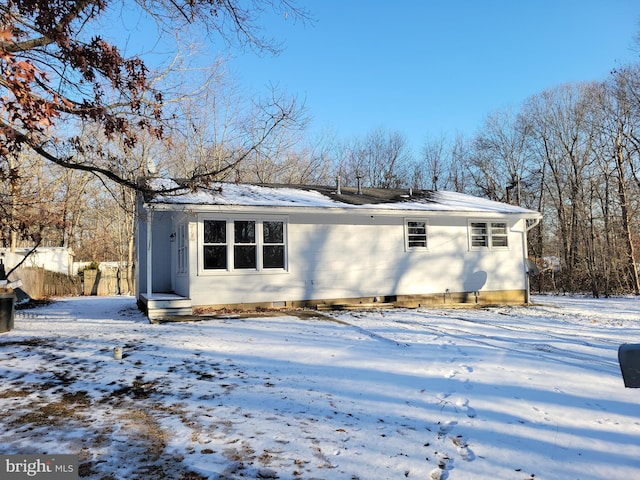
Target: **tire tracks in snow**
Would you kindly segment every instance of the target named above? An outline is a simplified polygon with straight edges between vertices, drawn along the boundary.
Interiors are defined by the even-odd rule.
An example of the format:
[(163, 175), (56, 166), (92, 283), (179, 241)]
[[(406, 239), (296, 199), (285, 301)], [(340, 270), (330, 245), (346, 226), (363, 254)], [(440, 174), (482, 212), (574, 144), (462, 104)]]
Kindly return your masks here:
[[(550, 344), (536, 341), (545, 339), (558, 342), (566, 343), (568, 338), (533, 329), (528, 330), (526, 326), (519, 328), (511, 327), (500, 324), (494, 324), (462, 317), (445, 315), (436, 315), (438, 317), (468, 323), (480, 325), (487, 328), (499, 329), (516, 333), (520, 332), (530, 334), (534, 334), (542, 338), (526, 342), (509, 338), (503, 339), (496, 335), (489, 335), (475, 331), (447, 325), (438, 327), (430, 324), (415, 321), (397, 320), (398, 323), (412, 324), (441, 336), (447, 336), (488, 347), (519, 354), (524, 354), (525, 350), (530, 354), (539, 356), (543, 355), (551, 361), (567, 365), (574, 365), (569, 359), (591, 365), (597, 371), (609, 374), (613, 373), (618, 374), (619, 367), (616, 361), (604, 361), (595, 359), (593, 355), (561, 349)], [(597, 344), (591, 343), (571, 337), (573, 342), (589, 348), (599, 348)], [(427, 318), (433, 318), (433, 313)], [(514, 345), (521, 348), (515, 348)]]
[[(330, 317), (332, 321), (351, 328), (355, 330), (359, 333), (363, 335), (367, 336), (371, 338), (394, 346), (401, 347), (410, 347), (410, 344), (398, 341), (384, 336), (365, 328), (350, 322), (344, 319), (345, 318)], [(359, 316), (356, 312), (352, 312), (351, 316), (355, 318), (359, 318)]]

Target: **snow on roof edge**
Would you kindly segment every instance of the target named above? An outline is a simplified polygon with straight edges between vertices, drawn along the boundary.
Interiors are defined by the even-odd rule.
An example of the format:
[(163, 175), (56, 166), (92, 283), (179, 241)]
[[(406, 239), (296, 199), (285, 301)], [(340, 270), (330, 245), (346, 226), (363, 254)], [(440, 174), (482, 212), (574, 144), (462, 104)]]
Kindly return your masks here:
[[(411, 196), (408, 189), (400, 198), (385, 200), (377, 199), (368, 203), (353, 203), (344, 200), (345, 195), (339, 195), (327, 187), (302, 186), (298, 185), (286, 186), (269, 186), (252, 184), (217, 182), (210, 187), (194, 190), (183, 188), (174, 180), (154, 178), (150, 180), (150, 188), (158, 191), (176, 189), (173, 193), (158, 194), (146, 202), (150, 204), (231, 206), (333, 208), (362, 210), (371, 209), (425, 211), (473, 212), (539, 215), (538, 212), (520, 207), (460, 193), (448, 191), (420, 191)], [(375, 190), (381, 192), (385, 189), (362, 189), (366, 192)], [(361, 198), (366, 202), (366, 196)]]

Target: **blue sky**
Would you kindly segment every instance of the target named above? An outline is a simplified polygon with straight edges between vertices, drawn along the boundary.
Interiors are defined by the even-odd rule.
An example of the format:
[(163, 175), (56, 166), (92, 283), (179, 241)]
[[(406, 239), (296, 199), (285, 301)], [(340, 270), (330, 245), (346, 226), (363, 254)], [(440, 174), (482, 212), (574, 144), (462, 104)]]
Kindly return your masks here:
[(311, 135), (330, 129), (341, 138), (363, 135), (379, 127), (404, 133), (416, 155), (427, 137), (453, 136), (458, 132), (471, 136), (489, 113), (511, 106), (517, 106), (529, 96), (568, 82), (604, 80), (614, 67), (640, 61), (640, 47), (633, 42), (640, 29), (640, 3), (635, 0), (539, 0), (535, 1), (501, 0), (412, 0), (388, 1), (308, 0), (298, 2), (315, 18), (315, 22), (304, 24), (280, 16), (261, 21), (266, 33), (285, 44), (285, 50), (277, 57), (236, 52), (231, 68), (245, 89), (258, 91), (273, 83), (303, 99), (312, 118)]

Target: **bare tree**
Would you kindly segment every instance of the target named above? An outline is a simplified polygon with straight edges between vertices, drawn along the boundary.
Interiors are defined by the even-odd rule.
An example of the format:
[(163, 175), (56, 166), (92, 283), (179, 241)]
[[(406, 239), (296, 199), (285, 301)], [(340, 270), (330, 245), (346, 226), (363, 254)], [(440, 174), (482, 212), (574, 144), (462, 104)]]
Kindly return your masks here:
[(448, 177), (451, 164), (451, 152), (445, 135), (426, 139), (422, 149), (422, 157), (420, 161), (416, 162), (413, 175), (413, 186), (417, 188), (427, 188), (433, 190), (446, 189), (448, 184)]
[(351, 139), (342, 146), (342, 153), (338, 165), (339, 174), (345, 184), (354, 184), (356, 179), (360, 179), (364, 185), (376, 188), (392, 188), (407, 187), (411, 185), (411, 173), (412, 155), (404, 135), (397, 131), (389, 132), (381, 128), (372, 131), (363, 137)]
[(528, 126), (519, 113), (510, 108), (495, 112), (487, 117), (474, 139), (473, 146), (473, 155), (468, 160), (469, 172), (474, 181), (476, 189), (489, 198), (500, 201), (521, 205), (525, 194), (523, 190), (529, 187), (532, 168), (529, 158), (529, 151), (527, 147), (527, 130)]
[(462, 193), (469, 193), (469, 175), (467, 166), (471, 148), (470, 142), (466, 140), (462, 134), (458, 132), (454, 139), (451, 148), (451, 161), (449, 167), (448, 180), (451, 190)]
[(563, 261), (564, 288), (573, 292), (584, 272), (595, 295), (598, 291), (598, 277), (588, 259), (593, 257), (592, 213), (593, 197), (590, 179), (594, 173), (593, 97), (598, 87), (593, 84), (573, 84), (546, 91), (529, 99), (524, 108), (531, 133), (529, 146), (541, 166), (540, 171), (544, 173), (544, 187), (553, 206), (555, 221), (547, 222), (547, 227), (554, 227), (559, 239), (557, 250)]
[[(7, 93), (0, 98), (0, 152), (2, 156), (0, 167), (6, 177), (11, 171), (5, 159), (25, 149), (33, 151), (47, 160), (66, 168), (92, 172), (109, 180), (133, 189), (142, 188), (137, 182), (119, 175), (114, 168), (122, 159), (101, 145), (88, 145), (82, 142), (79, 134), (68, 129), (78, 121), (92, 122), (99, 127), (109, 141), (116, 139), (128, 148), (134, 148), (143, 132), (159, 138), (164, 138), (168, 118), (162, 113), (166, 95), (173, 93), (167, 80), (162, 83), (154, 82), (149, 77), (150, 70), (141, 56), (126, 57), (121, 53), (122, 47), (107, 41), (104, 36), (86, 34), (119, 2), (106, 0), (86, 0), (74, 2), (52, 2), (41, 0), (12, 0), (0, 5), (0, 84)], [(264, 51), (275, 51), (277, 47), (261, 35), (256, 21), (263, 9), (267, 8), (304, 18), (304, 13), (286, 0), (274, 1), (269, 0), (212, 2), (208, 0), (177, 2), (169, 0), (138, 0), (135, 4), (148, 19), (156, 20), (160, 32), (201, 29), (207, 36)], [(265, 143), (274, 132), (288, 123), (297, 111), (288, 103), (267, 105), (268, 116), (263, 117), (262, 135), (254, 138), (254, 143), (243, 142), (242, 147), (232, 151), (225, 163), (230, 166), (240, 162)], [(200, 169), (189, 176), (192, 183), (205, 183), (221, 172)], [(64, 130), (56, 130), (51, 127), (62, 122), (68, 127)], [(77, 160), (80, 154), (86, 154), (83, 161)]]
[[(640, 187), (636, 174), (636, 164), (639, 160), (639, 152), (635, 134), (640, 125), (638, 114), (640, 110), (638, 83), (634, 81), (638, 73), (638, 67), (634, 69), (625, 69), (614, 73), (610, 81), (603, 86), (603, 97), (602, 110), (604, 114), (598, 124), (602, 137), (605, 159), (612, 164), (611, 173), (616, 186), (620, 223), (620, 236), (623, 240), (624, 247), (625, 267), (630, 287), (636, 295), (640, 295), (640, 282), (636, 250), (634, 239), (638, 234), (638, 222), (633, 220), (637, 217), (639, 205), (637, 199)], [(612, 200), (607, 198), (608, 203)]]

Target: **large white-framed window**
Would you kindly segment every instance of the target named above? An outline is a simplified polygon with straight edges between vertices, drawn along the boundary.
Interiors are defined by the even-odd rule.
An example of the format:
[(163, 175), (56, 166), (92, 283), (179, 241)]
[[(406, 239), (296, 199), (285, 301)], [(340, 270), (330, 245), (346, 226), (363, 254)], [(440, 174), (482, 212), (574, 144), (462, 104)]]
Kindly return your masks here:
[(426, 219), (405, 219), (404, 226), (405, 224), (405, 250), (407, 251), (428, 250), (428, 223)]
[(201, 222), (202, 240), (200, 269), (204, 273), (243, 272), (264, 272), (287, 271), (287, 218), (239, 218), (227, 217), (225, 218), (203, 218)]
[(469, 237), (469, 246), (471, 250), (494, 249), (508, 249), (508, 226), (507, 222), (501, 221), (487, 221), (471, 220), (468, 227)]

